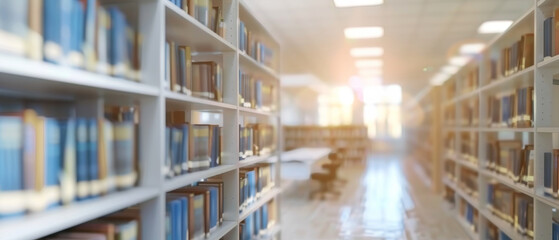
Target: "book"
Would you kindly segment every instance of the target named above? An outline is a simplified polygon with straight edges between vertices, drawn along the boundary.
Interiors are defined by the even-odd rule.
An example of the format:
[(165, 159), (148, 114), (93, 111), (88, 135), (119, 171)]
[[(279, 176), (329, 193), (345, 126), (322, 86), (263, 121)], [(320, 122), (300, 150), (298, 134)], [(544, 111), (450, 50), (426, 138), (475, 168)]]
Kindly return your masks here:
[(219, 223), (223, 222), (224, 204), (224, 184), (223, 180), (219, 179), (206, 179), (206, 180), (198, 182), (197, 185), (200, 186), (206, 186), (213, 187), (217, 188), (218, 198), (217, 208), (218, 212), (218, 219)]
[(99, 172), (99, 139), (98, 135), (99, 133), (98, 124), (98, 120), (93, 118), (88, 120), (88, 166), (88, 178), (90, 182), (90, 195), (93, 197), (100, 195), (102, 191), (102, 189)]
[(557, 195), (553, 192), (552, 183), (552, 175), (553, 170), (552, 165), (553, 167), (552, 159), (553, 161), (552, 153), (550, 152), (545, 152), (544, 155), (544, 193), (549, 196), (552, 196)]
[(191, 48), (187, 46), (178, 46), (179, 51), (178, 58), (179, 58), (178, 62), (179, 66), (178, 68), (179, 72), (178, 76), (179, 78), (181, 92), (188, 95), (192, 95), (192, 63)]
[(549, 17), (544, 20), (543, 33), (543, 41), (544, 39), (543, 46), (544, 52), (543, 54), (544, 58), (553, 56), (553, 43), (552, 36), (554, 32), (553, 29), (554, 17)]
[(35, 6), (27, 0), (23, 0), (21, 1), (3, 1), (0, 5), (0, 24), (0, 47), (0, 51), (3, 52), (17, 55), (24, 56), (27, 50), (26, 45), (26, 38), (30, 35), (28, 33), (38, 29), (30, 29), (30, 23), (28, 19), (28, 9)]
[(532, 188), (534, 185), (534, 170), (535, 152), (534, 145), (527, 145), (524, 147), (523, 160), (524, 158), (523, 165), (523, 170), (521, 174), (522, 179), (522, 183), (523, 183)]
[(77, 155), (76, 159), (77, 163), (76, 162), (77, 186), (77, 199), (82, 200), (87, 199), (90, 195), (90, 184), (89, 180), (90, 178), (88, 170), (90, 166), (88, 163), (90, 161), (89, 159), (88, 144), (89, 146), (88, 133), (88, 124), (87, 119), (83, 118), (77, 118), (76, 121), (76, 134), (77, 132), (76, 141), (77, 139), (76, 146)]
[(43, 0), (32, 0), (28, 2), (28, 11), (27, 13), (29, 28), (26, 46), (27, 46), (27, 55), (31, 60), (41, 61), (43, 58), (42, 45), (43, 47)]
[(195, 171), (209, 168), (211, 163), (210, 152), (211, 147), (210, 132), (210, 125), (205, 125), (195, 124), (191, 125), (190, 144), (189, 149), (191, 149), (190, 154), (188, 165), (189, 171)]
[(552, 38), (553, 52), (553, 56), (557, 56), (555, 55), (559, 54), (559, 36), (558, 38), (559, 32), (559, 8), (555, 8), (553, 11), (553, 16), (551, 25), (552, 33), (551, 31)]
[(0, 205), (0, 219), (22, 215), (26, 210), (24, 189), (23, 182), (23, 165), (22, 163), (24, 122), (22, 118), (18, 116), (0, 116), (0, 131), (4, 134), (0, 134), (0, 156), (2, 160), (0, 170), (0, 201), (3, 201)]

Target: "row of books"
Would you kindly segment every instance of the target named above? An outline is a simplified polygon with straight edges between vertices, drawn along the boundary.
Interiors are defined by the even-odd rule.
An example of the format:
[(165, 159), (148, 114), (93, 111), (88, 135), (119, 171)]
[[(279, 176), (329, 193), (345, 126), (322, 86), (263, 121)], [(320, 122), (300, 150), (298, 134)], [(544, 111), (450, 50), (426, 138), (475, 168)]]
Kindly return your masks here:
[(466, 220), (466, 222), (469, 226), (472, 231), (476, 232), (478, 229), (479, 218), (479, 214), (478, 210), (466, 201), (463, 199), (461, 199), (459, 212), (462, 218)]
[(529, 187), (533, 187), (534, 183), (534, 170), (535, 154), (534, 145), (530, 144), (523, 145), (520, 140), (492, 140), (488, 143), (487, 150), (487, 159), (486, 168), (506, 176), (515, 182), (521, 183)]
[(513, 225), (517, 232), (523, 235), (534, 237), (534, 222), (533, 213), (534, 207), (532, 198), (521, 193), (516, 192), (512, 189), (500, 184), (494, 182), (489, 184), (488, 183), (487, 194), (487, 208), (495, 215)]
[(490, 105), (489, 106), (488, 116), (490, 116), (489, 123), (490, 126), (499, 127), (512, 127), (525, 128), (533, 126), (534, 112), (534, 87), (526, 87), (524, 88), (520, 88), (511, 93), (498, 96), (490, 97), (489, 100)]
[(239, 71), (239, 102), (240, 106), (245, 107), (263, 110), (264, 111), (275, 111), (275, 89), (273, 85), (265, 83), (261, 80), (256, 79), (250, 74), (246, 73), (242, 71)]
[(82, 68), (90, 71), (140, 81), (140, 70), (142, 37), (135, 27), (128, 22), (125, 15), (116, 7), (102, 7), (97, 0), (19, 0), (17, 1), (1, 1), (0, 9), (4, 9), (5, 14), (1, 14), (0, 21), (4, 23), (0, 27), (0, 51), (28, 57), (34, 60), (41, 60), (56, 64), (78, 68)]
[(172, 240), (201, 239), (208, 237), (223, 222), (224, 202), (224, 183), (222, 179), (216, 178), (214, 179), (207, 179), (199, 182), (194, 186), (190, 186), (178, 189), (167, 193), (166, 198), (166, 240)]
[(273, 178), (274, 169), (272, 164), (265, 163), (261, 163), (254, 166), (249, 167), (240, 169), (239, 182), (239, 206), (239, 211), (242, 212), (249, 207), (258, 199), (268, 191), (274, 187), (274, 176)]
[(444, 161), (444, 170), (446, 178), (452, 181), (456, 181), (455, 171), (456, 165), (457, 164), (453, 161), (448, 159)]
[(462, 87), (462, 93), (468, 93), (473, 91), (479, 87), (480, 86), (479, 75), (479, 68), (477, 65), (470, 70), (469, 71), (465, 77), (465, 82), (463, 86)]
[(19, 216), (29, 212), (37, 212), (79, 200), (89, 199), (119, 189), (124, 189), (134, 186), (137, 180), (137, 129), (138, 121), (136, 108), (108, 107), (104, 119), (84, 118), (75, 118), (72, 112), (68, 112), (66, 117), (50, 116), (49, 110), (38, 106), (31, 108), (23, 106), (23, 110), (2, 112), (0, 114), (0, 169), (0, 197), (6, 205), (0, 209), (0, 218)]
[(445, 125), (449, 126), (453, 126), (456, 124), (458, 124), (456, 120), (456, 109), (454, 105), (449, 105), (445, 107), (443, 111), (443, 121)]
[(179, 45), (172, 41), (167, 41), (165, 45), (165, 88), (174, 92), (178, 92), (198, 97), (210, 99), (221, 102), (223, 101), (223, 69), (219, 63), (212, 61), (193, 61), (192, 56), (191, 48), (187, 46)]
[(447, 186), (445, 186), (443, 194), (443, 198), (449, 203), (453, 205), (454, 205), (455, 201), (455, 192), (451, 187)]
[(185, 111), (175, 111), (171, 112), (167, 112), (166, 120), (167, 124), (165, 131), (166, 147), (166, 155), (164, 163), (164, 173), (166, 177), (173, 177), (190, 172), (202, 170), (217, 166), (221, 164), (222, 141), (222, 129), (219, 125), (203, 124), (190, 124), (187, 120)]
[(461, 154), (461, 159), (464, 160), (477, 164), (478, 160), (478, 135), (474, 133), (470, 133), (466, 132), (460, 134), (461, 140), (460, 150)]
[(244, 52), (258, 62), (270, 68), (274, 68), (274, 51), (262, 41), (255, 37), (252, 31), (248, 29), (244, 22), (240, 20), (239, 25), (239, 47), (240, 51)]
[(203, 25), (222, 37), (225, 35), (225, 23), (223, 15), (223, 11), (222, 7), (223, 1), (221, 0), (168, 0), (175, 5), (183, 10)]
[(127, 209), (87, 222), (55, 234), (53, 234), (41, 239), (48, 240), (68, 240), (72, 239), (91, 240), (111, 240), (115, 239), (124, 240), (142, 240), (140, 232), (142, 228), (141, 223), (141, 216), (140, 209), (136, 207), (132, 207)]
[[(534, 33), (527, 33), (522, 35), (519, 41), (517, 41), (511, 46), (505, 48), (501, 50), (500, 63), (500, 72), (501, 76), (505, 77), (530, 67), (534, 64)], [(496, 69), (491, 69), (492, 72)]]
[(248, 124), (245, 126), (239, 125), (239, 159), (242, 160), (252, 156), (261, 156), (269, 154), (275, 151), (276, 147), (276, 141), (274, 131), (274, 127), (270, 125), (264, 124)]
[(543, 51), (544, 57), (552, 57), (559, 54), (559, 36), (558, 38), (559, 31), (556, 29), (559, 25), (559, 8), (555, 8), (553, 12), (553, 16), (549, 17), (544, 20), (543, 27)]
[(240, 223), (239, 228), (239, 239), (244, 240), (254, 240), (267, 235), (269, 230), (275, 225), (275, 206), (273, 201), (272, 201), (265, 204), (260, 208), (256, 210)]
[(345, 126), (284, 126), (285, 138), (316, 138), (333, 139), (331, 138), (340, 139), (344, 138), (360, 140), (368, 138), (368, 131), (367, 126), (361, 125), (349, 125)]

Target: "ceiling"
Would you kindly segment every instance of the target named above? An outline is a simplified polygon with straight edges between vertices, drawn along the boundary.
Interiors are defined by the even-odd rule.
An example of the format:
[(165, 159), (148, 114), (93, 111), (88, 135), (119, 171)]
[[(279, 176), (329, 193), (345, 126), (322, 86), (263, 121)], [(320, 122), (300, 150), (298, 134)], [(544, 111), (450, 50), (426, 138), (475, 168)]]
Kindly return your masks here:
[[(487, 42), (494, 38), (496, 34), (478, 34), (477, 29), (482, 22), (489, 20), (516, 20), (532, 6), (533, 1), (529, 0), (384, 0), (384, 4), (377, 6), (336, 8), (332, 0), (245, 0), (256, 15), (269, 29), (282, 45), (282, 74), (313, 73), (326, 82), (334, 84), (347, 84), (349, 77), (358, 73), (348, 49), (352, 47), (384, 47), (383, 84), (400, 83), (407, 93), (414, 94), (429, 84), (429, 79), (446, 63), (449, 57), (455, 55), (459, 46), (467, 42)], [(356, 40), (346, 40), (343, 33), (344, 27), (379, 26), (384, 27), (384, 36), (378, 39)], [(431, 67), (431, 71), (424, 71), (424, 67)]]

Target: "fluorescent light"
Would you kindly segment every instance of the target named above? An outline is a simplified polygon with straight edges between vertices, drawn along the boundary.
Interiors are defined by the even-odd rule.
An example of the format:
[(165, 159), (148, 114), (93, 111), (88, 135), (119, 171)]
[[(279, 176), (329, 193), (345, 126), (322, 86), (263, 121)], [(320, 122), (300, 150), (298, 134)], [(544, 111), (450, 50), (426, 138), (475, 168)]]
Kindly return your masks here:
[(375, 68), (382, 67), (383, 65), (383, 61), (381, 60), (376, 59), (374, 60), (358, 60), (355, 62), (355, 66), (358, 68)]
[(465, 65), (469, 62), (470, 58), (466, 56), (455, 56), (450, 59), (449, 62), (452, 65), (458, 66), (460, 67)]
[(442, 85), (450, 76), (450, 75), (440, 72), (439, 72), (430, 79), (430, 84), (435, 86)]
[(472, 43), (468, 44), (465, 44), (460, 47), (460, 54), (466, 54), (464, 55), (473, 54), (477, 54), (481, 52), (485, 49), (485, 44), (483, 43)]
[(448, 65), (446, 66), (445, 66), (441, 68), (441, 72), (452, 75), (456, 73), (460, 70), (460, 67), (455, 65)]
[(350, 51), (350, 55), (353, 57), (379, 57), (383, 55), (385, 53), (384, 52), (383, 48), (379, 47), (364, 47), (362, 48), (352, 48)]
[(478, 33), (482, 34), (501, 33), (505, 31), (512, 25), (513, 21), (507, 20), (504, 20), (500, 21), (487, 21), (481, 24), (479, 28), (478, 29)]
[(382, 37), (384, 33), (384, 29), (381, 27), (353, 27), (349, 28), (346, 28), (344, 31), (345, 37), (349, 39), (357, 39), (374, 38), (378, 38)]
[(383, 3), (383, 0), (334, 0), (334, 3), (336, 7), (347, 7), (366, 6), (379, 5)]
[(377, 77), (382, 75), (382, 69), (378, 68), (374, 68), (376, 69), (361, 69), (359, 70), (359, 74), (364, 77)]

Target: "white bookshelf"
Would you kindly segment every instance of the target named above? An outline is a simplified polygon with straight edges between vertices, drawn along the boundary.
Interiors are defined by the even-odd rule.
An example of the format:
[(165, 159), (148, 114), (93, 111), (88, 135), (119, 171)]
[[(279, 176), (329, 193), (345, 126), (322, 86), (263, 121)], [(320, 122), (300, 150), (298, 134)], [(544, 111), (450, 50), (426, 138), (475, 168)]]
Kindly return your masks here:
[[(0, 95), (34, 99), (52, 99), (75, 102), (77, 106), (87, 106), (94, 116), (101, 116), (104, 103), (115, 103), (119, 104), (138, 103), (140, 108), (139, 149), (139, 184), (131, 189), (116, 192), (90, 200), (75, 202), (69, 205), (42, 212), (29, 214), (23, 217), (0, 220), (0, 238), (19, 239), (35, 239), (49, 235), (128, 207), (137, 206), (141, 209), (142, 223), (141, 235), (143, 239), (165, 239), (165, 197), (167, 192), (189, 185), (201, 179), (219, 176), (224, 180), (224, 221), (207, 239), (239, 239), (239, 224), (251, 213), (271, 201), (277, 210), (275, 224), (259, 239), (269, 239), (281, 234), (280, 198), (280, 171), (281, 135), (279, 66), (280, 44), (253, 15), (248, 5), (241, 0), (223, 0), (223, 11), (226, 29), (224, 37), (219, 36), (167, 0), (149, 0), (137, 1), (115, 0), (110, 1), (136, 22), (143, 36), (141, 82), (135, 82), (87, 71), (0, 53)], [(191, 122), (218, 124), (223, 127), (223, 152), (220, 166), (167, 179), (161, 173), (165, 151), (165, 113), (169, 110), (184, 110), (190, 113)], [(191, 48), (195, 59), (217, 59), (223, 69), (223, 103), (168, 91), (164, 87), (165, 65), (165, 44), (166, 38)], [(273, 176), (276, 185), (261, 196), (243, 212), (239, 214), (239, 169), (263, 162), (275, 162)], [(277, 150), (262, 156), (253, 156), (239, 162), (239, 123), (265, 123), (275, 126)], [(238, 103), (239, 69), (250, 73), (273, 85), (276, 91), (275, 101), (276, 109), (272, 112), (240, 107)], [(274, 51), (275, 69), (264, 66), (239, 50), (239, 24), (241, 20), (269, 45)], [(210, 120), (199, 117), (205, 114), (212, 116)]]
[[(446, 94), (439, 103), (433, 103), (424, 100), (425, 94), (419, 95), (419, 109), (433, 108), (435, 104), (440, 105), (444, 109), (451, 107), (455, 117), (455, 121), (460, 121), (462, 114), (461, 107), (467, 105), (470, 101), (479, 100), (479, 106), (472, 111), (477, 111), (480, 121), (473, 126), (449, 125), (443, 125), (443, 140), (447, 133), (454, 133), (454, 149), (447, 149), (442, 145), (442, 161), (456, 161), (455, 176), (460, 180), (460, 168), (467, 168), (476, 172), (478, 176), (478, 189), (479, 195), (476, 199), (468, 195), (454, 182), (443, 176), (442, 181), (444, 185), (456, 190), (456, 203), (460, 198), (464, 199), (478, 210), (480, 219), (477, 233), (473, 234), (456, 209), (454, 213), (459, 221), (466, 229), (471, 239), (486, 239), (487, 221), (492, 223), (513, 239), (532, 239), (518, 233), (511, 224), (494, 215), (487, 207), (487, 186), (490, 182), (495, 181), (529, 197), (533, 199), (534, 207), (534, 239), (551, 239), (552, 231), (552, 221), (551, 214), (553, 209), (559, 209), (559, 200), (548, 197), (543, 194), (544, 153), (559, 148), (559, 112), (556, 108), (559, 103), (559, 86), (553, 85), (553, 75), (559, 74), (559, 56), (543, 58), (543, 23), (546, 18), (553, 15), (553, 9), (559, 6), (559, 2), (552, 0), (534, 0), (531, 8), (524, 14), (505, 32), (497, 37), (487, 45), (486, 50), (463, 67), (442, 86), (429, 87), (429, 91), (433, 89), (443, 90), (454, 85), (454, 95), (450, 96)], [(523, 144), (533, 144), (535, 148), (535, 180), (533, 188), (513, 181), (509, 178), (489, 170), (485, 166), (489, 136), (511, 136), (515, 139), (522, 139)], [(491, 127), (481, 121), (488, 118), (488, 97), (496, 94), (527, 86), (533, 86), (535, 91), (534, 104), (534, 126), (530, 128)], [(486, 60), (496, 56), (500, 50), (519, 40), (523, 33), (534, 33), (534, 65), (511, 75), (493, 80), (489, 80), (488, 74), (490, 70)], [(477, 135), (478, 163), (463, 162), (456, 155), (461, 153), (461, 134), (470, 134), (470, 138)], [(475, 89), (465, 92), (467, 75), (474, 67), (478, 67), (479, 86)], [(457, 154), (443, 154), (449, 150)]]

